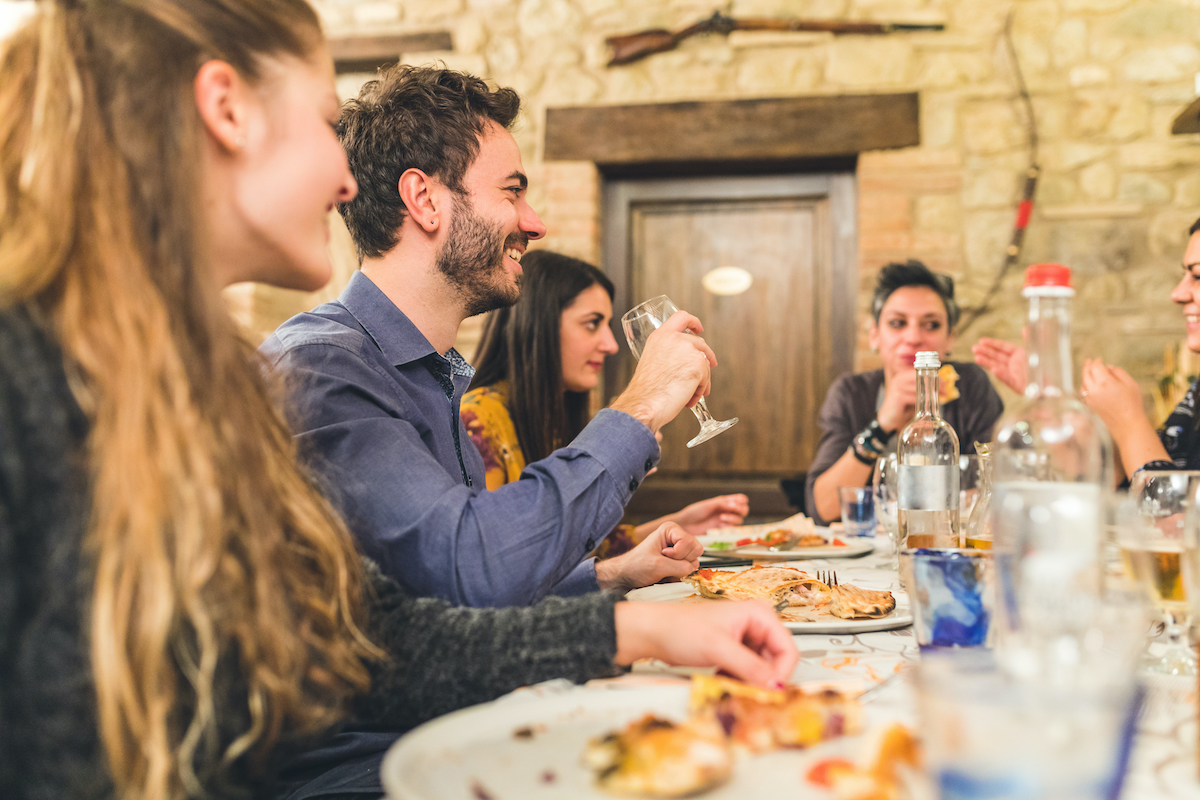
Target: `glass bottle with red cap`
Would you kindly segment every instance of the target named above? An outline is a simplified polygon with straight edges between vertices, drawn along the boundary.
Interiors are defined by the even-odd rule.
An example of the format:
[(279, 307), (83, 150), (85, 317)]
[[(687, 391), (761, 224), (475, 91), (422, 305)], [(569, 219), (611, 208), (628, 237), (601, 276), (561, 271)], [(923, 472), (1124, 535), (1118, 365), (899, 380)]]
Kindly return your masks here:
[(1074, 295), (1069, 267), (1059, 264), (1038, 264), (1027, 268), (1023, 294), (1029, 301), (1026, 325), (1028, 380), (1023, 400), (1001, 418), (991, 451), (993, 484), (992, 521), (997, 566), (1000, 571), (1002, 634), (1026, 645), (1010, 648), (1020, 669), (1041, 672), (1052, 667), (1055, 657), (1041, 647), (1065, 635), (1063, 628), (1072, 619), (1084, 619), (1102, 594), (1102, 547), (1105, 504), (1112, 487), (1113, 452), (1109, 435), (1102, 421), (1082, 401), (1075, 391), (1071, 352), (1071, 308)]

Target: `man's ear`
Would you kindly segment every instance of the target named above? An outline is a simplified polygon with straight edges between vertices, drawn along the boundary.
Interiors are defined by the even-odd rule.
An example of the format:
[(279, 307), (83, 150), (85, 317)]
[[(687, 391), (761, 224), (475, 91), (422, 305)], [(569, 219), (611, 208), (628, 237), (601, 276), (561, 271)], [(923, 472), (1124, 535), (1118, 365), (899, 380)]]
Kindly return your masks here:
[(234, 68), (225, 61), (211, 60), (202, 65), (197, 72), (193, 82), (195, 99), (200, 116), (208, 132), (228, 151), (236, 152), (246, 147), (248, 140), (248, 111), (249, 91), (247, 86)]
[(399, 195), (407, 210), (410, 219), (422, 230), (429, 234), (436, 232), (443, 221), (440, 184), (421, 170), (410, 168), (401, 175), (398, 184)]

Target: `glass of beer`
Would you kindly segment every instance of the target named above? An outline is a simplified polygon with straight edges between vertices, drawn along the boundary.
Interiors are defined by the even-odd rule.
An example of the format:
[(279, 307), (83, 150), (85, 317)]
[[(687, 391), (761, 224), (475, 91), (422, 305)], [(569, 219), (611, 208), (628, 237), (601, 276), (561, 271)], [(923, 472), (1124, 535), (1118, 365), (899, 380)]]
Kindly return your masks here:
[(1200, 471), (1143, 471), (1135, 474), (1130, 486), (1129, 502), (1118, 518), (1118, 541), (1123, 563), (1133, 582), (1139, 585), (1163, 616), (1166, 624), (1166, 649), (1159, 655), (1154, 648), (1143, 662), (1144, 668), (1154, 672), (1179, 675), (1197, 675), (1197, 660), (1186, 640), (1191, 614), (1189, 594), (1196, 593), (1191, 567), (1196, 557), (1196, 547), (1186, 534), (1186, 522), (1200, 486)]

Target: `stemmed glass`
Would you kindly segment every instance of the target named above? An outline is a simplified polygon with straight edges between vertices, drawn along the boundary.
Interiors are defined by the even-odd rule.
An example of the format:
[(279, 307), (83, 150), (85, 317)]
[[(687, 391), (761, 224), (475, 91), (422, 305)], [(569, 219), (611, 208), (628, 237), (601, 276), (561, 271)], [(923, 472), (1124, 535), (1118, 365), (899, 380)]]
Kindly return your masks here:
[[(635, 357), (639, 359), (649, 335), (679, 310), (667, 296), (662, 295), (643, 302), (622, 316), (622, 325), (631, 350)], [(705, 400), (702, 398), (691, 408), (701, 426), (701, 432), (687, 443), (687, 447), (693, 447), (712, 438), (738, 422), (738, 417), (723, 421), (716, 421), (708, 411)]]
[(898, 465), (896, 452), (882, 454), (877, 460), (873, 474), (873, 486), (876, 516), (883, 528), (889, 540), (891, 549), (889, 563), (892, 568), (898, 569), (899, 544), (898, 539)]
[(1197, 675), (1197, 660), (1187, 641), (1191, 612), (1188, 595), (1196, 590), (1186, 579), (1191, 575), (1186, 563), (1195, 557), (1195, 545), (1186, 534), (1186, 522), (1200, 486), (1200, 471), (1143, 471), (1135, 474), (1130, 487), (1131, 510), (1125, 510), (1118, 522), (1118, 535), (1122, 558), (1134, 581), (1140, 585), (1154, 605), (1163, 613), (1166, 623), (1167, 648), (1161, 658), (1149, 658), (1143, 661), (1144, 668), (1154, 672), (1181, 675)]

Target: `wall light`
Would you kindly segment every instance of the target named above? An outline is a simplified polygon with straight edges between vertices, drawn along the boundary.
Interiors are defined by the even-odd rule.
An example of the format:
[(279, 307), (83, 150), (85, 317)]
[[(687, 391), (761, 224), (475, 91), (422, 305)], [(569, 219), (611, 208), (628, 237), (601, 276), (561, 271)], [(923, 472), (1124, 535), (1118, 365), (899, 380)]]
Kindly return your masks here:
[(704, 288), (712, 294), (723, 296), (734, 296), (743, 293), (749, 289), (754, 281), (752, 275), (744, 269), (734, 266), (721, 266), (710, 271), (702, 277), (701, 282)]

